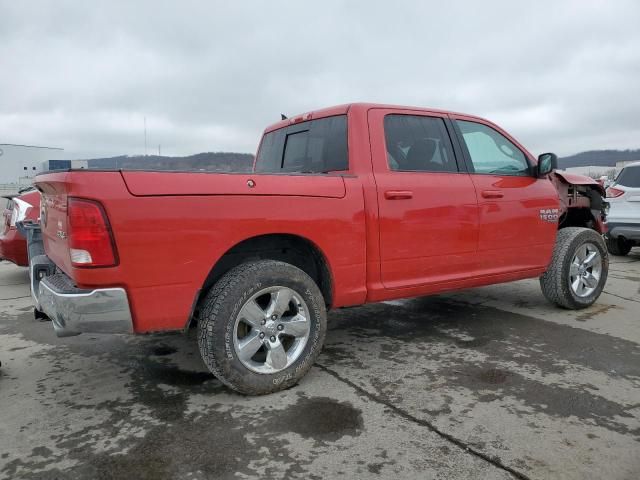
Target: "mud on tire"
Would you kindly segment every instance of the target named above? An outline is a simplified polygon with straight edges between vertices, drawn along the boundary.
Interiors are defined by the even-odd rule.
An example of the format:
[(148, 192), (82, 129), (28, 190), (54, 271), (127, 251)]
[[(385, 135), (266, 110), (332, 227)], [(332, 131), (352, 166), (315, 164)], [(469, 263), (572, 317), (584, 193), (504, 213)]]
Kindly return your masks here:
[[(608, 253), (602, 236), (589, 228), (567, 227), (558, 232), (551, 262), (547, 270), (540, 278), (540, 283), (544, 296), (551, 302), (566, 309), (580, 309), (588, 307), (594, 303), (600, 295), (607, 280), (609, 261)], [(584, 290), (584, 295), (578, 295), (572, 286), (571, 278), (577, 278), (573, 275), (586, 270), (585, 278), (589, 278), (589, 269), (594, 267), (579, 267), (579, 259), (575, 262), (579, 250), (586, 247), (599, 255), (601, 262), (599, 277), (593, 289), (589, 288)]]
[[(326, 335), (326, 309), (323, 296), (314, 281), (303, 271), (285, 262), (272, 260), (258, 260), (242, 264), (229, 271), (213, 286), (201, 303), (198, 327), (198, 343), (203, 360), (211, 372), (230, 388), (244, 394), (261, 395), (285, 389), (294, 385), (307, 373), (320, 353)], [(288, 360), (285, 368), (274, 371), (260, 371), (260, 363), (252, 358), (267, 354), (260, 350), (250, 359), (239, 357), (239, 344), (245, 337), (238, 339), (240, 328), (238, 319), (244, 317), (239, 313), (258, 295), (254, 303), (262, 302), (262, 308), (267, 312), (269, 299), (262, 300), (261, 293), (270, 289), (284, 289), (295, 294), (300, 307), (304, 306), (304, 313), (309, 323), (305, 338), (306, 343), (300, 343), (296, 355)], [(246, 335), (259, 333), (265, 335), (263, 342), (267, 345), (270, 338), (282, 338), (283, 347), (289, 337), (278, 335), (287, 331), (262, 331), (271, 326), (268, 317), (266, 326), (257, 322), (255, 327), (243, 325), (244, 329), (250, 331)], [(297, 308), (293, 303), (288, 303), (293, 308)], [(285, 313), (281, 318), (285, 322)], [(260, 310), (253, 310), (259, 314)]]

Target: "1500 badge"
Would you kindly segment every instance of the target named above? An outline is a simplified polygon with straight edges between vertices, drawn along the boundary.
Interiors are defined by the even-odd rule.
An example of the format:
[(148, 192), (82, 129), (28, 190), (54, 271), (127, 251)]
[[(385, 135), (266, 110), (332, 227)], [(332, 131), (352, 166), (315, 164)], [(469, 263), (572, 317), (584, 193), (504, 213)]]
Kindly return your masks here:
[(539, 214), (541, 219), (545, 221), (554, 223), (558, 221), (559, 211), (559, 209), (555, 208), (551, 209), (540, 209)]

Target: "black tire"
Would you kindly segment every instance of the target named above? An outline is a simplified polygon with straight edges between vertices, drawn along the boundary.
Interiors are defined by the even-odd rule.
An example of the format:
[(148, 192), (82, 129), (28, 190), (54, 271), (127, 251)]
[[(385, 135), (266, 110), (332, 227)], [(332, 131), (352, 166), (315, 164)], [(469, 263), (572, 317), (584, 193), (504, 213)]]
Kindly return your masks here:
[[(213, 286), (201, 303), (198, 325), (198, 343), (203, 360), (211, 372), (226, 385), (237, 392), (250, 395), (262, 395), (285, 389), (295, 385), (308, 371), (316, 360), (322, 348), (326, 332), (326, 309), (323, 296), (315, 282), (303, 271), (285, 262), (272, 260), (259, 260), (242, 264), (229, 271)], [(235, 323), (239, 313), (247, 301), (263, 289), (274, 286), (286, 287), (295, 291), (307, 305), (310, 325), (309, 337), (303, 349), (295, 361), (285, 369), (273, 374), (265, 373), (258, 373), (247, 368), (238, 357), (234, 347)]]
[[(547, 270), (540, 278), (540, 283), (544, 296), (551, 302), (566, 309), (581, 309), (586, 308), (593, 304), (601, 294), (607, 279), (609, 262), (607, 249), (601, 235), (591, 229), (574, 227), (568, 227), (558, 231), (556, 242), (553, 253), (551, 262)], [(595, 289), (590, 295), (583, 297), (578, 296), (571, 287), (570, 280), (570, 269), (573, 258), (578, 248), (589, 242), (596, 247), (601, 257), (602, 267), (599, 281)]]
[(614, 238), (607, 235), (606, 238), (606, 245), (608, 250), (612, 255), (619, 256), (626, 256), (630, 251), (632, 247), (631, 243), (623, 238), (619, 237)]

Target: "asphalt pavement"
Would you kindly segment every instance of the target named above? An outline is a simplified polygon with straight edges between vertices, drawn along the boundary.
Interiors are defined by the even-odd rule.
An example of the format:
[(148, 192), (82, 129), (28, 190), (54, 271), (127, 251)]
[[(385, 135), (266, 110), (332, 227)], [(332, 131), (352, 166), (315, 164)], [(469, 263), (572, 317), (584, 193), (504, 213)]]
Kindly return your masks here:
[(294, 478), (317, 479), (347, 478), (440, 479), (640, 479), (640, 248), (625, 258), (612, 257), (609, 280), (599, 301), (589, 309), (575, 312), (558, 309), (544, 301), (536, 279), (449, 294), (331, 311), (326, 346), (318, 362), (300, 384), (288, 390), (264, 397), (246, 397), (231, 392), (210, 375), (201, 361), (193, 334), (132, 336), (90, 335), (57, 339), (49, 322), (34, 320), (25, 270), (1, 261), (0, 270), (0, 479), (161, 479)]

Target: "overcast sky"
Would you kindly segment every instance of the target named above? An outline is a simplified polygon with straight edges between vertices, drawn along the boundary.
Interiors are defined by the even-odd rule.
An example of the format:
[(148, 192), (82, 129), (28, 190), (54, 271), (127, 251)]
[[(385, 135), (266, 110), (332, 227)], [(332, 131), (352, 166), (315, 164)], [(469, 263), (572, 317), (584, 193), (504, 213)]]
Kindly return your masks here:
[(295, 114), (339, 103), (366, 101), (436, 107), (480, 115), (501, 124), (535, 154), (549, 150), (564, 155), (595, 148), (640, 148), (640, 1), (596, 1), (345, 1), (123, 2), (0, 1), (0, 143), (18, 143), (63, 147), (68, 158), (144, 153), (143, 120), (147, 119), (149, 153), (155, 153), (160, 143), (164, 155), (179, 155), (208, 151), (254, 152), (263, 127), (279, 119), (280, 113)]

